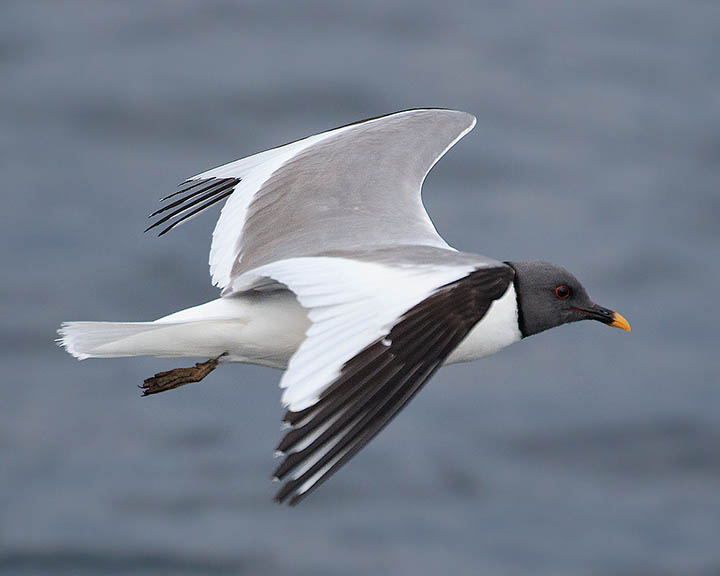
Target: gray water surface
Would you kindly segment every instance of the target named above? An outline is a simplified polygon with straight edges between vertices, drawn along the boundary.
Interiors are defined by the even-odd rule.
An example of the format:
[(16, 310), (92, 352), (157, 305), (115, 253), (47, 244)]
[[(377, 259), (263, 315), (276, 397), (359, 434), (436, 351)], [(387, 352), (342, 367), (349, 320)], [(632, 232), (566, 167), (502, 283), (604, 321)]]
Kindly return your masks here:
[[(707, 1), (475, 2), (164, 2), (148, 3), (12, 2), (0, 3), (0, 257), (4, 270), (0, 287), (0, 574), (223, 574), (364, 575), (369, 574), (720, 575), (720, 362), (717, 336), (720, 235), (720, 3)], [(481, 362), (444, 369), (382, 435), (302, 505), (292, 510), (272, 504), (272, 452), (280, 436), (279, 371), (237, 365), (223, 367), (202, 383), (142, 400), (135, 385), (157, 371), (187, 364), (185, 360), (132, 359), (75, 361), (53, 344), (54, 330), (62, 320), (147, 320), (214, 298), (206, 263), (215, 211), (160, 239), (142, 232), (148, 215), (179, 180), (202, 170), (336, 125), (419, 105), (467, 109), (478, 117), (477, 127), (431, 172), (424, 198), (438, 229), (453, 246), (502, 259), (548, 259), (575, 271), (596, 301), (623, 313), (633, 323), (632, 335), (585, 322), (532, 338)]]

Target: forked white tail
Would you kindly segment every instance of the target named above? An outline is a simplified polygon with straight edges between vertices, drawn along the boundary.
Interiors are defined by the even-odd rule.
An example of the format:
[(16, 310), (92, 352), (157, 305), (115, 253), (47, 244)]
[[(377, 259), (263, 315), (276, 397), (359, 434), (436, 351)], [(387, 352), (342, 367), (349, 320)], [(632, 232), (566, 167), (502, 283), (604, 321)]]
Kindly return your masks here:
[(203, 321), (168, 323), (164, 322), (64, 322), (59, 331), (58, 343), (77, 359), (121, 357), (147, 355), (166, 357), (216, 357), (227, 352), (228, 342), (237, 337), (243, 323), (238, 320), (211, 320)]
[(223, 354), (226, 361), (247, 362), (283, 368), (304, 337), (308, 324), (306, 314), (291, 293), (285, 291), (257, 298), (249, 296), (222, 298), (178, 312), (152, 322), (64, 322), (58, 331), (58, 344), (78, 359), (141, 356), (215, 358)]

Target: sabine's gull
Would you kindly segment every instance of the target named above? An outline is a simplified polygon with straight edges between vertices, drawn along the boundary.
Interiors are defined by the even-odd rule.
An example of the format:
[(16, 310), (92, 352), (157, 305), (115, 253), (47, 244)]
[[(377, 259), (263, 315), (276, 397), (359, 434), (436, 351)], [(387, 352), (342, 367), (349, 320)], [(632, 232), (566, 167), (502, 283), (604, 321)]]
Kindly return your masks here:
[(145, 355), (206, 358), (194, 366), (159, 373), (142, 384), (145, 396), (201, 380), (221, 362), (244, 362), (285, 369), (280, 382), (286, 430), (276, 452), (282, 457), (273, 477), (283, 483), (275, 498), (280, 502), (298, 503), (362, 449), (415, 395), (441, 365), (478, 359), (531, 335), (566, 323), (590, 319), (630, 331), (629, 324), (620, 314), (594, 304), (579, 281), (562, 267), (542, 262), (505, 262), (452, 248), (439, 236), (420, 199), (423, 181), (434, 164), (477, 123), (469, 113), (442, 109), (414, 109), (379, 117), (331, 130), (215, 168), (185, 180), (151, 217), (157, 218), (149, 228), (165, 233), (217, 203), (226, 200), (213, 233), (209, 262), (212, 282), (222, 290), (220, 298), (150, 322), (65, 322), (59, 330), (59, 343), (77, 359)]

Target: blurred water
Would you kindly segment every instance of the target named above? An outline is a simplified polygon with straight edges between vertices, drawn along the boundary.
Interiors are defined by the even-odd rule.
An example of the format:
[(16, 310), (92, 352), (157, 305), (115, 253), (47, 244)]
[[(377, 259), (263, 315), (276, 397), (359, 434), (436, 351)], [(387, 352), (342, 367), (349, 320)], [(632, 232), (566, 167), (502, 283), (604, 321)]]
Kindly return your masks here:
[[(0, 320), (0, 573), (7, 574), (466, 574), (607, 575), (720, 574), (720, 397), (716, 301), (720, 277), (720, 4), (707, 1), (419, 3), (370, 1), (361, 3), (179, 2), (138, 3), (6, 2), (0, 3), (0, 169), (2, 174)], [(205, 268), (214, 216), (204, 216), (160, 240), (142, 233), (144, 218), (180, 179), (204, 169), (330, 127), (404, 108), (432, 105), (460, 108), (478, 115), (478, 127), (437, 166), (425, 186), (426, 203), (439, 231), (456, 247), (505, 259), (543, 258), (565, 265), (579, 276), (597, 302), (625, 313), (634, 327), (631, 335), (589, 324), (571, 326), (528, 340), (482, 362), (444, 369), (402, 415), (350, 465), (296, 510), (272, 504), (272, 451), (280, 437), (278, 372), (253, 367), (225, 366), (202, 384), (143, 400), (134, 386), (150, 374), (182, 363), (150, 359), (75, 362), (51, 342), (59, 321), (75, 319), (149, 319), (216, 297)]]

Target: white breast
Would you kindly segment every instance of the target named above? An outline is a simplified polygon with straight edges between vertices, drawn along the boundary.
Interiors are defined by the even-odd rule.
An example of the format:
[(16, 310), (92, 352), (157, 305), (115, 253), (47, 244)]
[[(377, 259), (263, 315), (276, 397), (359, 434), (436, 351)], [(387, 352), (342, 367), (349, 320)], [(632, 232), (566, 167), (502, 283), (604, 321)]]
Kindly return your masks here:
[(512, 282), (503, 296), (494, 302), (484, 317), (471, 331), (468, 335), (447, 359), (445, 364), (470, 361), (492, 354), (521, 339), (522, 335), (519, 329), (516, 293), (513, 284)]

